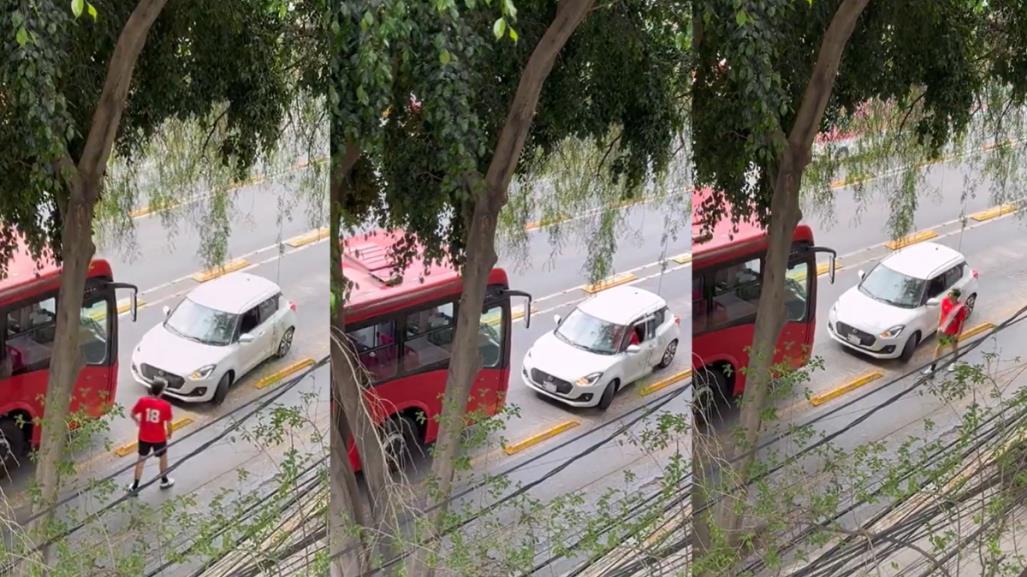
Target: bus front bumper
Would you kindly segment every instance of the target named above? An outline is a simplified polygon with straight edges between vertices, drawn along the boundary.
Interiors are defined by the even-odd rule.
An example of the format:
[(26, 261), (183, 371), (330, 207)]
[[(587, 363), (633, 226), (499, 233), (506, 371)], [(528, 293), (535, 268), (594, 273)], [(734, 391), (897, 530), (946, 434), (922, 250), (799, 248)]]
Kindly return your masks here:
[(538, 385), (530, 378), (527, 368), (522, 368), (521, 377), (524, 384), (529, 388), (540, 394), (569, 406), (586, 408), (598, 405), (601, 395), (601, 388), (597, 393), (593, 391), (585, 391), (581, 388), (575, 385), (566, 395), (555, 392), (551, 392)]
[(899, 337), (892, 339), (886, 339), (879, 336), (874, 339), (873, 345), (869, 346), (865, 346), (851, 341), (840, 336), (835, 329), (834, 323), (829, 321), (828, 324), (828, 332), (831, 338), (838, 343), (850, 349), (878, 359), (894, 359), (900, 357), (902, 350), (902, 346), (899, 341)]

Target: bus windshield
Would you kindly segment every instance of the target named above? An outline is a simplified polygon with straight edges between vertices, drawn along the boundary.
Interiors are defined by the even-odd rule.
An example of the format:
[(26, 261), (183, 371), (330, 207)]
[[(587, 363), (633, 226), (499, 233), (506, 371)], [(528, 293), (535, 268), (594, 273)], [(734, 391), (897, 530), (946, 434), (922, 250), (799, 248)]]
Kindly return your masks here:
[(622, 342), (626, 327), (601, 320), (575, 308), (559, 326), (555, 332), (557, 337), (568, 344), (595, 353), (609, 355), (618, 352), (620, 343)]

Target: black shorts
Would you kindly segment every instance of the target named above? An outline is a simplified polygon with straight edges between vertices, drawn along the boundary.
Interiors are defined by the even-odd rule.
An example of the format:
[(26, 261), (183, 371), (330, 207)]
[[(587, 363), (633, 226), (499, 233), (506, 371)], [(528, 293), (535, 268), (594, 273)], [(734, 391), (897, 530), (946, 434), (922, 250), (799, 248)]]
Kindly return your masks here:
[(165, 453), (167, 448), (167, 443), (166, 442), (151, 443), (143, 441), (138, 441), (138, 452), (141, 457), (148, 456), (152, 449), (154, 456), (159, 457)]

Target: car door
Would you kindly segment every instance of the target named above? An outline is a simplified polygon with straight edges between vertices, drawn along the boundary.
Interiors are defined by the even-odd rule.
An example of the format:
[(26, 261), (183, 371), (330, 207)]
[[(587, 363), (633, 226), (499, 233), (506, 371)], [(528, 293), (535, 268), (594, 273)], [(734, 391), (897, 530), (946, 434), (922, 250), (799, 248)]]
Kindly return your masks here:
[(920, 323), (923, 329), (924, 336), (935, 332), (938, 328), (938, 324), (940, 316), (940, 300), (944, 298), (948, 283), (947, 270), (928, 280), (923, 298), (922, 313), (920, 317)]
[[(624, 372), (626, 383), (635, 381), (648, 373), (651, 369), (650, 359), (656, 346), (655, 332), (650, 330), (653, 326), (653, 315), (649, 314), (633, 322), (625, 339), (625, 368)], [(638, 350), (634, 352), (626, 351), (633, 331), (639, 336)]]
[[(272, 337), (266, 324), (261, 323), (260, 312), (260, 303), (244, 312), (241, 316), (239, 333), (240, 337), (239, 348), (239, 360), (240, 372), (244, 374), (250, 371), (266, 357), (266, 352)], [(249, 342), (242, 342), (243, 335), (248, 335), (253, 339)]]
[(281, 322), (284, 312), (281, 306), (281, 295), (280, 294), (267, 299), (258, 306), (260, 317), (260, 330), (266, 331), (266, 346), (261, 349), (262, 355), (258, 363), (273, 355), (276, 350), (284, 331)]

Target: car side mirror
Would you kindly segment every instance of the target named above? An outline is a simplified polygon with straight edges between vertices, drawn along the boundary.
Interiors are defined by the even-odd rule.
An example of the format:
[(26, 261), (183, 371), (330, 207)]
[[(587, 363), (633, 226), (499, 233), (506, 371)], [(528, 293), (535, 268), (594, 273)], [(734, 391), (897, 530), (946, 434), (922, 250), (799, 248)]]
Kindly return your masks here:
[(166, 305), (162, 306), (162, 311), (165, 317), (168, 317), (171, 311), (171, 310), (170, 306)]
[(641, 351), (641, 347), (639, 345), (635, 344), (631, 344), (626, 348), (626, 352), (629, 354), (635, 354)]
[(926, 303), (929, 306), (936, 306), (940, 304), (940, 300), (937, 296), (932, 298), (928, 299)]
[(861, 269), (857, 272), (859, 279), (862, 281), (865, 275), (865, 271)]
[(249, 333), (243, 333), (239, 338), (239, 343), (245, 344), (253, 342), (255, 339), (253, 335)]
[(556, 325), (559, 325), (562, 319), (561, 315), (557, 314), (555, 314), (553, 318)]

